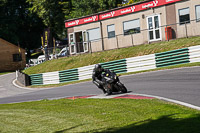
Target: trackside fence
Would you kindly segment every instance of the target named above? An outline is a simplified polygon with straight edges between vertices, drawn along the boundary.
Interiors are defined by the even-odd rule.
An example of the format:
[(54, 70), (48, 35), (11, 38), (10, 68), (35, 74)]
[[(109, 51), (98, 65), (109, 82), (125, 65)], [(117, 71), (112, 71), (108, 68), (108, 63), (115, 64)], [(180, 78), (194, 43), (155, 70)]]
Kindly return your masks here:
[[(129, 58), (118, 60), (102, 63), (101, 63), (104, 68), (112, 70), (116, 72), (117, 73), (125, 73), (134, 72), (153, 69), (157, 68), (162, 67), (180, 64), (189, 63), (200, 62), (200, 45), (196, 46), (194, 46), (186, 48), (179, 49), (165, 52), (148, 55), (141, 56)], [(30, 75), (31, 83), (31, 85), (38, 85), (57, 84), (67, 82), (82, 80), (91, 79), (94, 66), (95, 65), (89, 65), (91, 66), (86, 66), (74, 69), (72, 69), (61, 71), (38, 74), (36, 74)]]
[(187, 63), (191, 62), (189, 60), (189, 50), (188, 48), (184, 48), (182, 49), (181, 49), (170, 51), (165, 52), (161, 53), (157, 53), (155, 54), (156, 58), (156, 67), (162, 67), (167, 66), (180, 64)]
[(156, 54), (152, 54), (150, 55), (140, 56), (138, 57), (126, 58), (127, 68), (127, 72), (134, 72), (141, 71), (145, 70), (154, 69), (156, 68), (155, 55)]

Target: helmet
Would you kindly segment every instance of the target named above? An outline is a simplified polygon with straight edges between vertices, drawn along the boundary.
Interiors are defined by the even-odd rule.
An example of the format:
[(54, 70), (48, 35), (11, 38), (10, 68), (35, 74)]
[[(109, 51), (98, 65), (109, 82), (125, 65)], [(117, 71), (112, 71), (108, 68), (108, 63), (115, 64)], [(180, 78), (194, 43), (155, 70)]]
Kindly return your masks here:
[(96, 64), (95, 67), (95, 71), (97, 72), (101, 72), (102, 70), (102, 65), (100, 64)]

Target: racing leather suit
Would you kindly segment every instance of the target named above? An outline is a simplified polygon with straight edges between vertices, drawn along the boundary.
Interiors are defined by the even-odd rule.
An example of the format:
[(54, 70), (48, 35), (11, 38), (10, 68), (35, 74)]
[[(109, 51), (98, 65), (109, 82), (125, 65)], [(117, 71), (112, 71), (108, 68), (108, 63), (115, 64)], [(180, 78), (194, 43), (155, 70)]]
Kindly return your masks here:
[(94, 68), (92, 76), (93, 82), (99, 89), (103, 90), (104, 94), (105, 92), (105, 90), (103, 86), (104, 84), (102, 81), (102, 72), (106, 72), (110, 70), (106, 69), (103, 69), (102, 67), (102, 70), (100, 72), (95, 70)]

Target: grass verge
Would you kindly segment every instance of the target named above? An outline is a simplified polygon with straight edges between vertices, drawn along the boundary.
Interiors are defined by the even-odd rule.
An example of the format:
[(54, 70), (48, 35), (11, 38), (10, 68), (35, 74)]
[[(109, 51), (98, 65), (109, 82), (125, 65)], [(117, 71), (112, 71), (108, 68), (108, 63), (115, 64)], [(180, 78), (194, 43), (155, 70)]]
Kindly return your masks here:
[(27, 74), (34, 74), (41, 73), (64, 70), (86, 66), (98, 63), (106, 62), (114, 60), (122, 59), (132, 57), (145, 55), (157, 53), (171, 50), (183, 48), (192, 46), (196, 45), (200, 45), (200, 37), (192, 37), (190, 38), (185, 38), (174, 40), (172, 40), (168, 42), (166, 41), (157, 43), (141, 45), (132, 47), (118, 49), (107, 51), (89, 54), (86, 54), (75, 56), (70, 57), (62, 58), (55, 60), (47, 61), (39, 65), (30, 68), (23, 71)]
[(195, 133), (199, 132), (200, 118), (200, 112), (195, 110), (154, 99), (135, 100), (131, 99), (78, 99), (74, 100), (62, 99), (57, 100), (46, 100), (31, 102), (20, 103), (10, 104), (0, 104), (0, 132), (12, 133), (15, 132), (25, 133), (30, 132), (43, 132), (62, 133), (79, 132), (84, 133), (88, 132), (95, 133), (137, 133), (182, 133), (188, 133), (192, 132)]
[(12, 72), (1, 72), (0, 75), (4, 75)]

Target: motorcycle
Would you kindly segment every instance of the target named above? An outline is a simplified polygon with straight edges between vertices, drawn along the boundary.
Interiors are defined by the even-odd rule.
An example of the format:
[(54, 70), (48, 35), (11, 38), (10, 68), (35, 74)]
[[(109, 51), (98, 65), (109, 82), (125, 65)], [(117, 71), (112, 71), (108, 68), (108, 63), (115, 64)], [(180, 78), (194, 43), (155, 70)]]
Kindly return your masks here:
[(111, 95), (113, 91), (114, 92), (118, 92), (127, 93), (127, 88), (120, 82), (119, 77), (114, 71), (109, 71), (102, 74), (102, 80), (104, 83), (104, 88), (108, 95)]

